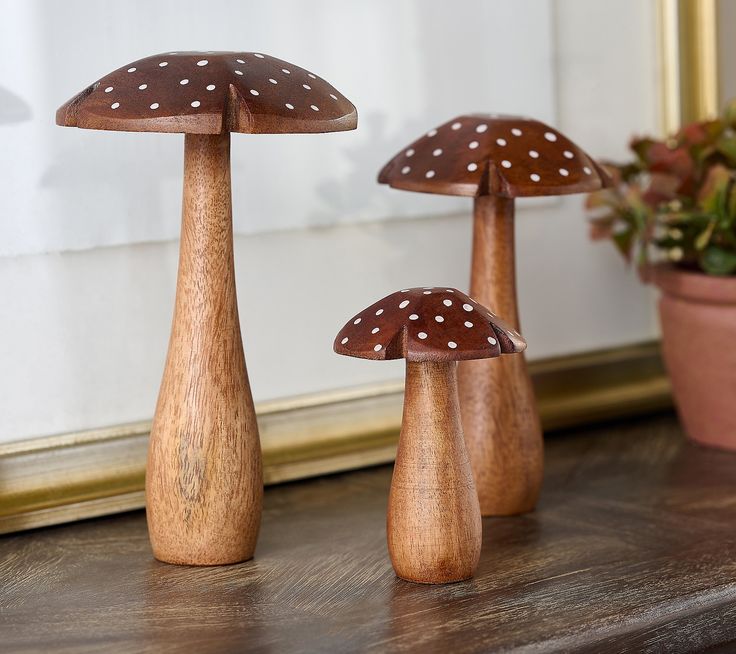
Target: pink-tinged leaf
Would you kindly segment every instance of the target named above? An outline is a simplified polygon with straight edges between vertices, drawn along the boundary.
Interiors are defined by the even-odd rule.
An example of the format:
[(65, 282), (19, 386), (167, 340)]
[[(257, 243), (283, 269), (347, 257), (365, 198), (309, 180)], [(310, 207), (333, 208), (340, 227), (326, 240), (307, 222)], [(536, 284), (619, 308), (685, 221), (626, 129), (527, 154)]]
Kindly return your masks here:
[(665, 203), (669, 202), (677, 197), (678, 191), (681, 185), (681, 180), (673, 175), (665, 173), (652, 173), (649, 184), (643, 194), (643, 201), (649, 206), (654, 209)]

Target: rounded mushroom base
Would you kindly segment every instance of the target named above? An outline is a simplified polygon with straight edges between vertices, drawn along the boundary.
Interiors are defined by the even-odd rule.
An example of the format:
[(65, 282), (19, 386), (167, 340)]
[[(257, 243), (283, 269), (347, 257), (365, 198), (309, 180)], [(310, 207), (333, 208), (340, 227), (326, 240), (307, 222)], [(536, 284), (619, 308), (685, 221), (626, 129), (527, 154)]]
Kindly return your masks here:
[(168, 564), (197, 567), (210, 567), (239, 564), (250, 560), (254, 558), (254, 548), (238, 553), (227, 554), (219, 556), (204, 556), (200, 557), (184, 556), (177, 552), (172, 552), (162, 551), (155, 547), (153, 549), (153, 555), (156, 560)]

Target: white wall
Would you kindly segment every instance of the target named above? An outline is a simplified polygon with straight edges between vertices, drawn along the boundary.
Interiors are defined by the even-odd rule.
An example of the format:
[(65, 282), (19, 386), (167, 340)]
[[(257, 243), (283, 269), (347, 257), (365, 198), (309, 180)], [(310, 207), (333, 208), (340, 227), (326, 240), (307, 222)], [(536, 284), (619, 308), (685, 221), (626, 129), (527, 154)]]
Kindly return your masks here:
[[(622, 157), (631, 132), (657, 132), (655, 31), (652, 1), (562, 0), (548, 5), (553, 13), (539, 24), (539, 2), (526, 4), (530, 25), (548, 24), (550, 42), (540, 66), (550, 86), (539, 94), (539, 75), (516, 73), (515, 64), (528, 44), (516, 31), (503, 62), (515, 81), (490, 103), (460, 98), (427, 114), (425, 125), (413, 115), (419, 106), (433, 106), (430, 101), (414, 104), (397, 91), (388, 104), (407, 116), (382, 125), (381, 117), (362, 112), (363, 140), (338, 155), (352, 157), (354, 169), (344, 169), (331, 180), (332, 216), (347, 216), (346, 224), (239, 235), (236, 239), (236, 268), (244, 337), (254, 396), (259, 400), (395, 378), (403, 374), (400, 362), (376, 363), (338, 357), (330, 351), (333, 336), (346, 318), (383, 294), (411, 284), (466, 286), (470, 241), (469, 200), (442, 201), (372, 185), (376, 168), (402, 144), (435, 123), (462, 111), (509, 109), (550, 120), (595, 156)], [(14, 254), (0, 258), (0, 442), (151, 417), (164, 358), (173, 302), (177, 246), (166, 234), (124, 232), (121, 239), (157, 241), (73, 251), (86, 242), (42, 241), (47, 227), (59, 235), (66, 227), (49, 206), (41, 217), (46, 225)], [(608, 244), (590, 244), (579, 195), (528, 206), (518, 216), (519, 280), (523, 326), (532, 359), (650, 339), (656, 332), (651, 295), (622, 264)], [(447, 48), (447, 28), (458, 30), (454, 38), (462, 43), (463, 34), (458, 25), (436, 10), (429, 21), (415, 21), (411, 46), (433, 63), (447, 58), (464, 67), (463, 48)], [(356, 54), (341, 41), (341, 58), (331, 53), (317, 69), (360, 105), (360, 80), (351, 79), (345, 58), (355, 56), (366, 68), (366, 53)], [(181, 164), (180, 137), (163, 137), (161, 168), (167, 171), (159, 193), (178, 198)], [(61, 44), (50, 63), (79, 70), (77, 88), (123, 61), (99, 63), (95, 72), (81, 70), (89, 51)], [(269, 199), (253, 199), (265, 191), (255, 184), (245, 194), (236, 181), (249, 175), (235, 169), (234, 211), (242, 225), (247, 216), (286, 209), (264, 208)], [(170, 227), (178, 222), (178, 202), (169, 199), (154, 206), (166, 216), (151, 215), (149, 203), (135, 201), (126, 208), (133, 221), (148, 219)], [(87, 140), (58, 187), (73, 202), (75, 177), (94, 167), (93, 143)], [(91, 134), (105, 140), (105, 152), (130, 154), (155, 135)], [(14, 188), (6, 178), (0, 198), (0, 222), (24, 220), (27, 203), (8, 203)], [(362, 206), (403, 215), (452, 211), (451, 215), (361, 223), (380, 214), (360, 211)], [(299, 165), (305, 170), (322, 158), (321, 143), (349, 136), (312, 137)], [(78, 209), (99, 222), (96, 239), (115, 227), (81, 195)], [(263, 38), (246, 45), (301, 62), (302, 57), (272, 46)], [(13, 116), (29, 117), (23, 94), (11, 88)], [(33, 167), (33, 148), (43, 146), (33, 141), (11, 155)], [(501, 22), (486, 14), (481, 23), (490, 40), (497, 36)], [(143, 35), (150, 52), (172, 48), (171, 42), (155, 46), (155, 32), (146, 27)], [(147, 169), (150, 151), (127, 175), (147, 176), (160, 162)], [(465, 2), (439, 4), (449, 16), (463, 13)], [(69, 144), (86, 137), (84, 131), (59, 129)], [(99, 174), (100, 193), (116, 192), (115, 182)], [(17, 127), (0, 125), (0, 143), (8, 144)], [(349, 17), (344, 11), (332, 17), (335, 34)], [(248, 137), (234, 136), (234, 150), (246, 152)], [(361, 25), (371, 25), (370, 4), (364, 4)], [(280, 345), (287, 336), (294, 345), (288, 353)], [(341, 84), (324, 70), (336, 66)], [(504, 106), (506, 91), (519, 105)], [(313, 57), (325, 56), (318, 40)], [(92, 163), (80, 164), (78, 158), (90, 154)], [(273, 326), (290, 324), (288, 335)], [(78, 20), (78, 12), (57, 19)], [(314, 191), (302, 189), (311, 203)], [(0, 62), (0, 88), (5, 70)], [(310, 216), (296, 216), (308, 225)]]

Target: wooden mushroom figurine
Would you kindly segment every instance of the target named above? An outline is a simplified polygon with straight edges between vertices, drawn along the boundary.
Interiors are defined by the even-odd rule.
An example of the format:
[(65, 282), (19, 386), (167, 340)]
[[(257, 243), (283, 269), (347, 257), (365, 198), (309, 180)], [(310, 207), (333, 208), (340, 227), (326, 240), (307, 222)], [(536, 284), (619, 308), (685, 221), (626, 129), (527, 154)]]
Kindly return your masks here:
[(230, 166), (230, 132), (257, 133), (287, 133), (326, 132), (355, 129), (357, 118), (354, 106), (323, 79), (306, 70), (270, 56), (248, 52), (178, 52), (149, 57), (124, 66), (94, 83), (57, 110), (57, 124), (91, 129), (185, 133), (183, 210), (179, 267), (173, 324), (164, 373), (151, 433), (146, 480), (147, 514), (151, 541), (156, 558), (170, 563), (201, 565), (226, 564), (246, 560), (253, 556), (260, 523), (262, 499), (262, 468), (258, 430), (241, 341), (234, 276)]
[(470, 578), (478, 563), (481, 544), (481, 519), (478, 498), (464, 442), (458, 403), (456, 370), (458, 361), (490, 358), (523, 351), (527, 345), (519, 334), (478, 303), (458, 290), (449, 288), (412, 288), (393, 293), (353, 317), (336, 336), (334, 348), (338, 354), (377, 360), (404, 358), (406, 362), (405, 394), (401, 432), (390, 492), (387, 523), (388, 548), (396, 575), (406, 580), (424, 583), (447, 583)]
[[(433, 129), (408, 146), (387, 163), (381, 171), (378, 180), (395, 188), (421, 192), (474, 197), (474, 220), (470, 294), (508, 319), (516, 330), (520, 329), (516, 296), (514, 242), (514, 198), (588, 192), (609, 184), (608, 176), (587, 154), (554, 129), (538, 121), (522, 117), (491, 115), (463, 115)], [(510, 357), (497, 362), (469, 361), (459, 365), (458, 380), (463, 426), (483, 515), (511, 515), (533, 510), (538, 497), (543, 473), (543, 444), (540, 424), (531, 382), (524, 357)]]

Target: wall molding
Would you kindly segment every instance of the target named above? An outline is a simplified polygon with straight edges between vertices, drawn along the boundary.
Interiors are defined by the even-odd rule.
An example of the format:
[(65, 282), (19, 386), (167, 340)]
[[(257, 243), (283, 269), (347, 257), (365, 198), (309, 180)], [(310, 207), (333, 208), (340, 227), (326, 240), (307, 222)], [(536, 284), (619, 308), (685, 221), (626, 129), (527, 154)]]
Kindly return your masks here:
[[(144, 474), (150, 422), (141, 422), (0, 445), (0, 534), (137, 509), (144, 506)], [(403, 402), (403, 381), (387, 383), (258, 404), (257, 409), (263, 450), (265, 482), (271, 484), (391, 462), (394, 458)], [(530, 362), (530, 366), (545, 431), (601, 420), (639, 414), (671, 406), (670, 388), (656, 342)]]

